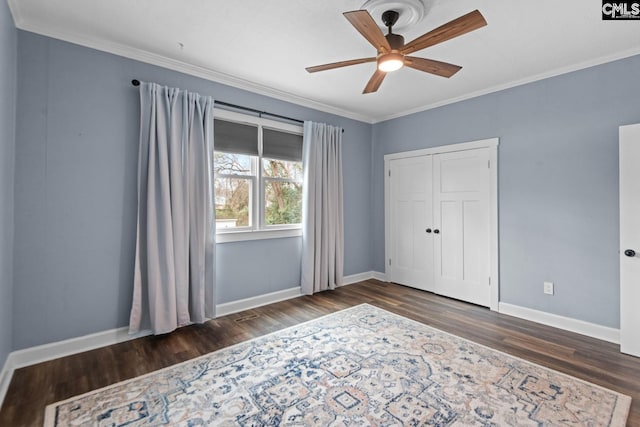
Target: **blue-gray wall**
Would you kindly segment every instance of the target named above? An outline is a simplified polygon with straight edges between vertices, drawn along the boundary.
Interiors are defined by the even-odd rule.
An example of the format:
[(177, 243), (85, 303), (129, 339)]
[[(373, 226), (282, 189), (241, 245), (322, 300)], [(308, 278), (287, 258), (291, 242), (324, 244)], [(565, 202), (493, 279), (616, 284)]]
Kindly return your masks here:
[[(373, 167), (372, 228), (374, 251), (372, 262), (375, 270), (384, 271), (383, 158), (384, 154), (495, 137), (499, 137), (499, 195), (500, 301), (612, 327), (619, 326), (618, 181), (618, 126), (640, 122), (640, 55), (631, 58), (544, 80), (374, 125), (373, 138)], [(555, 296), (543, 295), (543, 281), (555, 282)]]
[[(371, 271), (369, 208), (370, 204), (371, 125), (302, 107), (161, 68), (26, 32), (18, 31), (18, 104), (15, 193), (14, 350), (127, 325), (131, 300), (135, 234), (137, 149), (139, 126), (139, 91), (130, 84), (131, 79), (147, 80), (212, 95), (216, 99), (288, 116), (330, 123), (344, 127), (345, 275)], [(218, 304), (294, 287), (300, 284), (300, 238), (218, 244), (217, 251)]]
[(14, 207), (14, 178), (15, 128), (16, 97), (17, 33), (6, 2), (0, 0), (0, 370), (4, 364), (7, 356), (12, 349), (12, 334), (13, 312), (12, 307), (13, 275), (13, 244), (14, 234), (13, 229)]
[[(345, 196), (345, 275), (375, 270), (384, 272), (383, 154), (499, 136), (499, 187), (501, 301), (612, 327), (619, 325), (617, 126), (640, 121), (640, 90), (635, 77), (640, 74), (640, 56), (533, 83), (375, 125), (369, 125), (146, 64), (18, 30), (16, 139), (12, 138), (15, 49), (15, 32), (5, 9), (2, 16), (2, 65), (0, 91), (10, 92), (9, 98), (1, 97), (0, 119), (9, 122), (3, 130), (1, 183), (2, 226), (0, 308), (0, 357), (13, 350), (124, 326), (128, 320), (134, 252), (138, 123), (139, 119), (138, 92), (129, 83), (133, 77), (213, 95), (217, 99), (285, 115), (331, 123), (345, 128), (344, 162)], [(218, 244), (218, 303), (222, 303), (299, 286), (300, 238)], [(557, 294), (551, 297), (542, 294), (542, 281), (555, 281)], [(13, 271), (11, 265), (12, 220), (15, 224)], [(12, 175), (15, 146), (15, 188)]]

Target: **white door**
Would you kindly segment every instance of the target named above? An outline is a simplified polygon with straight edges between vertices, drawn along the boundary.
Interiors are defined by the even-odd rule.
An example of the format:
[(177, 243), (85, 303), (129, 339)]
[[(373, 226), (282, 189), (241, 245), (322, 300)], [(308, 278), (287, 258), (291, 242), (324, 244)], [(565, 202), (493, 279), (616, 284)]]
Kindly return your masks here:
[(491, 301), (490, 274), (490, 154), (489, 149), (476, 149), (435, 155), (433, 161), (434, 233), (435, 256), (434, 260), (435, 292), (447, 296), (485, 306), (490, 306)]
[(620, 195), (620, 335), (621, 352), (640, 357), (640, 312), (638, 308), (640, 304), (640, 125), (620, 126), (619, 155), (619, 161), (620, 177), (619, 181)]
[(433, 250), (432, 234), (425, 232), (431, 226), (432, 216), (432, 171), (431, 156), (427, 155), (389, 161), (390, 195), (390, 247), (388, 263), (390, 281), (426, 290), (433, 290), (432, 270)]

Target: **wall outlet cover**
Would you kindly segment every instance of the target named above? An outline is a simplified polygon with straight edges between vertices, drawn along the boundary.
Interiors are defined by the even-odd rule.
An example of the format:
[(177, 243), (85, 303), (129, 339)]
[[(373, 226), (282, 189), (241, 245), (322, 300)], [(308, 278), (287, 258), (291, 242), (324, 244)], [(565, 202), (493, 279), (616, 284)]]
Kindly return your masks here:
[(543, 284), (544, 288), (543, 289), (545, 294), (553, 295), (554, 293), (554, 284), (551, 282), (544, 282)]

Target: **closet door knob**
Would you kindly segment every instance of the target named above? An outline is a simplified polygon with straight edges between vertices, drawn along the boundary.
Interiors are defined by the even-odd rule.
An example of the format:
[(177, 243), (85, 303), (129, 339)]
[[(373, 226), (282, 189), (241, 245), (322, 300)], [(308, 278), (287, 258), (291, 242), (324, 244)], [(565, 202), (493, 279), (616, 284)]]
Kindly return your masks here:
[(439, 229), (435, 229), (434, 228), (433, 233), (438, 234), (440, 233), (440, 230)]
[(632, 249), (628, 249), (624, 251), (624, 254), (628, 257), (634, 257), (636, 256), (636, 252)]
[(432, 229), (431, 228), (427, 228), (426, 231), (426, 233), (431, 233), (432, 231)]

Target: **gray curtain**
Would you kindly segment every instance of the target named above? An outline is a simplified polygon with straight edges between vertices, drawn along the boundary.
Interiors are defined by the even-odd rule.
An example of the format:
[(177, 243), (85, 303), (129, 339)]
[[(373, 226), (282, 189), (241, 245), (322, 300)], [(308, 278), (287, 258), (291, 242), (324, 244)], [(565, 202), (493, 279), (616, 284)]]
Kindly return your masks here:
[(213, 206), (213, 98), (142, 81), (140, 88), (141, 118), (138, 171), (138, 210), (133, 302), (130, 318), (129, 333), (138, 332), (148, 317), (153, 334), (163, 334), (192, 323), (201, 323), (215, 316), (214, 279), (215, 213)]
[(302, 252), (301, 292), (308, 295), (323, 290), (332, 289), (343, 284), (344, 243), (343, 220), (342, 134), (342, 128), (308, 121), (304, 123), (303, 150), (304, 183), (302, 225), (303, 229)]

